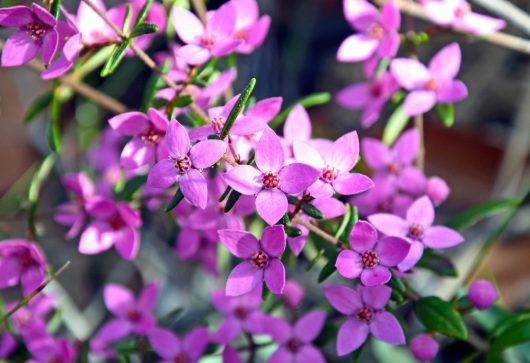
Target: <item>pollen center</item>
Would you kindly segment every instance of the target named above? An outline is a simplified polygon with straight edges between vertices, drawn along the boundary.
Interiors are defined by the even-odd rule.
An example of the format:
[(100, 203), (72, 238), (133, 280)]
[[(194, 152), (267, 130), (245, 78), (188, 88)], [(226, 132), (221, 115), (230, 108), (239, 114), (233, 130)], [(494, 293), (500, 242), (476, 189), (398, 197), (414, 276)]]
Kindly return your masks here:
[(332, 182), (336, 179), (338, 175), (338, 171), (337, 169), (333, 167), (327, 166), (327, 167), (323, 169), (321, 179), (322, 180), (327, 183), (331, 183)]
[(130, 321), (135, 322), (139, 321), (141, 317), (141, 313), (135, 309), (133, 309), (127, 312), (127, 316)]
[(183, 353), (182, 352), (178, 354), (177, 354), (174, 359), (174, 363), (187, 363), (188, 361), (188, 360), (187, 356)]
[(33, 264), (34, 262), (29, 251), (25, 251), (19, 256), (18, 261), (19, 266), (24, 270), (30, 268)]
[(206, 48), (208, 48), (208, 49), (213, 47), (215, 43), (215, 36), (211, 35), (206, 35), (201, 38), (201, 45)]
[(399, 164), (395, 162), (392, 163), (391, 163), (387, 166), (387, 170), (389, 174), (395, 175), (399, 172), (400, 168)]
[(267, 267), (269, 263), (269, 256), (263, 251), (258, 251), (251, 257), (250, 262), (255, 268), (259, 269), (263, 269)]
[(369, 28), (368, 32), (368, 35), (371, 37), (375, 39), (379, 39), (383, 38), (384, 34), (384, 29), (378, 24), (374, 24)]
[(249, 314), (248, 309), (243, 306), (237, 306), (234, 311), (234, 316), (240, 320), (245, 320)]
[(413, 240), (420, 240), (423, 236), (424, 231), (424, 227), (418, 224), (414, 224), (410, 225), (407, 236), (408, 237)]
[(191, 159), (186, 155), (182, 156), (179, 156), (175, 161), (174, 165), (177, 170), (178, 173), (182, 175), (186, 173), (191, 169), (192, 165)]
[(149, 145), (158, 144), (162, 137), (161, 133), (154, 129), (151, 128), (142, 134), (141, 139), (144, 143)]
[(370, 268), (375, 266), (379, 264), (379, 260), (378, 256), (375, 251), (366, 251), (361, 254), (361, 260), (364, 266)]
[(289, 339), (285, 345), (285, 346), (287, 349), (289, 351), (294, 354), (298, 353), (298, 352), (303, 345), (299, 340), (295, 338), (291, 338), (290, 341)]
[(274, 172), (267, 172), (263, 174), (262, 182), (265, 188), (268, 189), (273, 189), (278, 187), (279, 185), (280, 179), (278, 174)]
[(32, 38), (33, 41), (41, 40), (40, 39), (45, 36), (46, 32), (46, 28), (45, 27), (42, 23), (38, 22), (32, 22), (26, 26), (26, 30), (27, 34)]
[(125, 222), (124, 222), (122, 217), (117, 213), (116, 213), (109, 219), (109, 223), (112, 229), (114, 230), (118, 230), (124, 227), (125, 226)]
[(356, 315), (357, 319), (363, 322), (368, 322), (372, 320), (374, 316), (374, 313), (372, 309), (365, 306), (364, 306), (358, 310)]
[(439, 85), (437, 81), (434, 79), (430, 79), (425, 83), (424, 87), (426, 90), (433, 91), (437, 90)]
[(376, 82), (370, 82), (368, 86), (368, 90), (370, 94), (373, 98), (377, 98), (381, 97), (383, 93), (383, 89), (380, 83)]
[(222, 116), (217, 116), (212, 119), (211, 122), (212, 127), (216, 133), (220, 133), (225, 124), (226, 120), (226, 118)]
[(246, 40), (247, 36), (247, 32), (244, 30), (237, 30), (239, 31), (235, 31), (233, 35), (233, 38), (237, 40), (242, 40), (242, 41)]

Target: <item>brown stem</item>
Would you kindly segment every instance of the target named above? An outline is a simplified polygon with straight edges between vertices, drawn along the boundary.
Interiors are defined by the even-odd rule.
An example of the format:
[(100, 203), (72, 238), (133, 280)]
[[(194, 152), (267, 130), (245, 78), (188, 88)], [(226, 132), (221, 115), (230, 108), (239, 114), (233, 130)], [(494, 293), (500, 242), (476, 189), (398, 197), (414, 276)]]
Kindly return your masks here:
[(191, 0), (192, 5), (195, 11), (203, 24), (206, 24), (206, 17), (207, 9), (203, 0)]
[(292, 220), (293, 222), (303, 226), (310, 230), (312, 232), (318, 235), (327, 241), (331, 243), (336, 245), (340, 243), (340, 241), (334, 237), (318, 227), (304, 220), (297, 216), (295, 216)]
[(419, 135), (419, 147), (416, 161), (416, 165), (419, 169), (423, 171), (424, 170), (425, 158), (425, 152), (424, 129), (424, 119), (423, 114), (421, 114), (414, 117), (414, 123), (415, 127), (418, 131)]

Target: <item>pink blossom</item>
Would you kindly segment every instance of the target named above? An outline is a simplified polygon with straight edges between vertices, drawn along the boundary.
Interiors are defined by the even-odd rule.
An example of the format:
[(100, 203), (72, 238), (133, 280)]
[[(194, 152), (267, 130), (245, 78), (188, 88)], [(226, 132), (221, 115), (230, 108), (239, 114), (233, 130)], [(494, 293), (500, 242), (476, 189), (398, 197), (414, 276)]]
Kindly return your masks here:
[(390, 214), (383, 213), (371, 215), (368, 219), (379, 231), (389, 236), (401, 237), (407, 239), (411, 244), (410, 250), (404, 261), (398, 266), (401, 271), (405, 271), (413, 267), (423, 255), (423, 251), (425, 247), (436, 249), (449, 248), (461, 243), (465, 240), (459, 233), (445, 226), (432, 226), (435, 215), (433, 204), (427, 196), (423, 196), (415, 201), (408, 209), (406, 215), (406, 219)]
[(347, 316), (347, 319), (342, 325), (339, 330), (337, 338), (337, 355), (342, 356), (348, 354), (358, 349), (366, 340), (370, 332), (377, 339), (389, 344), (396, 345), (400, 345), (405, 343), (405, 338), (403, 330), (398, 321), (392, 314), (384, 310), (384, 308), (390, 298), (392, 289), (387, 286), (381, 285), (370, 287), (358, 286), (355, 290), (346, 286), (332, 285), (324, 286), (324, 294), (331, 305), (338, 311)]
[(208, 344), (208, 329), (203, 327), (199, 327), (194, 329), (182, 339), (178, 338), (174, 333), (166, 329), (158, 328), (152, 330), (148, 335), (148, 339), (155, 352), (163, 359), (163, 363), (177, 362), (196, 363), (204, 352)]
[(72, 68), (80, 53), (83, 47), (81, 34), (76, 27), (74, 23), (73, 24), (68, 17), (66, 22), (59, 21), (57, 25), (57, 29), (59, 37), (58, 49), (62, 50), (62, 55), (51, 64), (45, 71), (41, 73), (41, 78), (47, 80), (56, 78), (66, 73)]
[[(16, 311), (11, 317), (10, 320), (18, 333), (22, 337), (25, 342), (30, 342), (33, 340), (48, 336), (46, 317), (54, 309), (55, 300), (52, 296), (46, 295), (38, 295), (25, 306)], [(5, 309), (9, 310), (15, 307), (16, 303), (12, 303), (6, 304)]]
[(497, 291), (495, 287), (492, 283), (484, 279), (480, 279), (475, 281), (470, 285), (467, 297), (470, 303), (475, 307), (480, 310), (484, 310), (488, 308), (493, 305), (498, 298)]
[(351, 249), (342, 250), (339, 254), (335, 265), (339, 274), (347, 278), (354, 279), (360, 277), (362, 283), (366, 286), (371, 286), (385, 284), (390, 280), (391, 276), (390, 267), (396, 266), (404, 260), (408, 253), (411, 245), (405, 240), (401, 238), (391, 237), (385, 237), (379, 240), (377, 238), (377, 232), (373, 226), (369, 223), (364, 221), (360, 221), (355, 224), (352, 230), (349, 238)]
[(410, 92), (405, 99), (403, 106), (406, 113), (411, 116), (419, 115), (428, 111), (437, 103), (446, 104), (457, 102), (467, 97), (468, 91), (466, 86), (462, 81), (454, 79), (459, 71), (461, 60), (461, 52), (458, 43), (452, 43), (439, 51), (431, 60), (428, 68), (418, 61), (414, 59), (404, 58), (399, 58), (395, 59), (391, 62), (390, 67), (392, 74), (400, 85)]
[(447, 198), (450, 192), (450, 189), (446, 182), (440, 177), (435, 176), (431, 177), (427, 180), (426, 193), (433, 202), (435, 206), (437, 206), (444, 202)]
[(17, 347), (17, 342), (14, 336), (9, 332), (2, 329), (1, 331), (0, 329), (0, 358), (3, 359), (7, 358), (14, 352)]
[(283, 291), (281, 295), (278, 295), (278, 299), (279, 297), (288, 309), (296, 309), (300, 304), (304, 296), (304, 291), (301, 285), (294, 280), (287, 280)]
[(411, 352), (416, 359), (423, 362), (427, 362), (435, 358), (437, 354), (439, 349), (439, 345), (435, 338), (429, 334), (421, 334), (416, 336), (411, 340), (410, 344), (410, 348)]
[(247, 293), (255, 288), (264, 281), (271, 292), (277, 294), (281, 294), (285, 285), (285, 268), (280, 258), (284, 251), (286, 246), (284, 226), (277, 225), (264, 228), (260, 242), (251, 233), (241, 230), (219, 230), (219, 237), (221, 241), (230, 252), (234, 255), (245, 260), (236, 266), (231, 272), (228, 278), (226, 286), (226, 296), (238, 296)]
[[(77, 13), (75, 18), (69, 17), (76, 26), (82, 36), (83, 44), (89, 46), (110, 42), (108, 41), (119, 41), (118, 37), (109, 25), (88, 5), (85, 2), (81, 1), (78, 8)], [(109, 14), (102, 0), (92, 0), (92, 3), (101, 10), (108, 16)]]
[(235, 8), (236, 12), (236, 21), (234, 31), (232, 37), (241, 42), (237, 48), (237, 52), (245, 54), (249, 54), (262, 44), (269, 30), (271, 19), (267, 14), (259, 18), (259, 10), (257, 0), (231, 0), (231, 2)]
[(27, 347), (32, 356), (32, 359), (26, 361), (26, 363), (47, 363), (51, 362), (56, 363), (75, 363), (78, 352), (76, 344), (63, 338), (57, 339), (50, 336), (44, 336), (36, 339), (33, 339), (27, 343)]

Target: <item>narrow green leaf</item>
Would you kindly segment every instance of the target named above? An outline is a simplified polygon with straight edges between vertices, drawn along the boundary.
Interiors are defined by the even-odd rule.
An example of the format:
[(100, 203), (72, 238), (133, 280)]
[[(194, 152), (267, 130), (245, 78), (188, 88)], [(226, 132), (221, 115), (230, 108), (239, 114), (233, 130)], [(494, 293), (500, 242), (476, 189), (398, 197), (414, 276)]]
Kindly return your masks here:
[(137, 18), (135, 19), (134, 28), (135, 28), (144, 22), (144, 21), (153, 2), (153, 0), (147, 0), (143, 6), (138, 14)]
[(285, 232), (287, 236), (293, 238), (298, 237), (302, 235), (302, 230), (296, 227), (290, 226), (285, 226)]
[(446, 127), (450, 127), (454, 124), (455, 118), (454, 109), (454, 105), (452, 104), (437, 104), (435, 107), (435, 111), (436, 113), (440, 118), (442, 122)]
[(447, 336), (462, 340), (467, 339), (467, 329), (461, 316), (454, 308), (451, 304), (435, 296), (429, 296), (421, 299), (416, 302), (416, 313), (418, 317), (428, 330), (433, 330)]
[(344, 232), (349, 222), (352, 211), (351, 212), (351, 207), (349, 203), (345, 203), (345, 205), (346, 211), (336, 232), (334, 236), (334, 237), (338, 239)]
[(147, 175), (142, 175), (133, 178), (127, 181), (124, 186), (122, 190), (115, 194), (115, 199), (123, 201), (130, 201), (135, 193), (146, 183), (147, 179)]
[(165, 210), (167, 212), (168, 212), (174, 209), (184, 198), (184, 196), (179, 187), (176, 192), (169, 204), (167, 206)]
[(241, 94), (236, 103), (229, 114), (225, 123), (220, 133), (220, 139), (224, 140), (228, 134), (236, 119), (239, 115), (245, 106), (248, 100), (251, 95), (256, 83), (256, 79), (252, 78), (247, 86)]
[(298, 104), (302, 105), (304, 108), (308, 108), (314, 106), (325, 104), (331, 100), (331, 94), (327, 92), (320, 93), (316, 93), (308, 95), (298, 100), (294, 103), (285, 109), (269, 123), (270, 128), (275, 128), (283, 124), (291, 110)]
[(322, 269), (319, 274), (318, 279), (318, 283), (322, 283), (323, 282), (328, 278), (336, 271), (336, 266), (335, 268), (336, 260), (338, 255), (338, 251), (335, 257), (335, 258), (330, 259)]
[(227, 213), (231, 210), (239, 199), (241, 195), (242, 194), (236, 191), (237, 190), (232, 190), (232, 191), (228, 197), (227, 202), (224, 208), (224, 212)]
[(287, 194), (288, 204), (294, 205), (298, 204), (299, 200), (299, 199), (294, 196), (288, 195)]
[(461, 230), (470, 227), (481, 220), (512, 209), (516, 209), (520, 203), (515, 199), (507, 199), (505, 200), (489, 201), (475, 206), (455, 216), (446, 223), (446, 226), (457, 230)]
[(60, 14), (60, 12), (61, 0), (53, 0), (52, 5), (51, 3), (50, 13), (57, 19), (59, 18)]
[(311, 204), (306, 202), (303, 202), (301, 206), (301, 210), (307, 215), (310, 217), (317, 219), (323, 219), (323, 215), (321, 211)]
[(427, 250), (421, 258), (416, 265), (417, 267), (427, 269), (432, 271), (438, 275), (442, 276), (451, 277), (457, 277), (458, 273), (452, 261), (447, 257), (443, 255), (437, 253), (431, 250)]
[(348, 219), (348, 222), (343, 232), (339, 235), (338, 239), (347, 247), (351, 246), (350, 245), (349, 240), (351, 232), (354, 226), (358, 221), (359, 217), (358, 215), (358, 211), (357, 207), (353, 207), (353, 208)]
[(181, 108), (189, 106), (193, 101), (193, 97), (188, 95), (184, 96), (182, 96), (174, 98), (171, 102), (172, 106), (177, 108)]
[(392, 275), (390, 281), (388, 282), (388, 286), (392, 287), (391, 288), (400, 292), (402, 292), (406, 291), (406, 287), (402, 280), (393, 272), (392, 271)]
[(227, 186), (225, 190), (221, 196), (220, 195), (219, 202), (223, 202), (229, 194), (231, 192), (232, 188), (228, 186)]
[(123, 59), (126, 53), (127, 48), (130, 44), (130, 39), (124, 41), (120, 44), (114, 47), (114, 49), (111, 55), (105, 64), (101, 72), (101, 77), (106, 77), (113, 73), (119, 65)]
[(491, 346), (491, 352), (499, 352), (511, 347), (521, 344), (530, 342), (530, 319), (525, 319), (512, 325), (501, 334), (492, 341)]
[(497, 338), (501, 336), (510, 329), (514, 325), (522, 321), (526, 320), (530, 320), (530, 311), (528, 310), (526, 311), (518, 312), (507, 318), (501, 319), (490, 331), (489, 335), (491, 339)]
[(398, 106), (390, 117), (385, 127), (383, 134), (383, 142), (387, 145), (392, 145), (393, 143), (404, 129), (410, 117), (406, 114), (405, 114), (404, 110), (403, 105)]
[(62, 148), (60, 129), (59, 121), (60, 119), (61, 103), (57, 92), (57, 88), (58, 84), (55, 84), (52, 93), (53, 94), (51, 102), (50, 115), (50, 121), (48, 127), (48, 143), (51, 150), (57, 153), (60, 153)]
[(33, 238), (37, 239), (36, 222), (36, 215), (38, 204), (40, 191), (44, 182), (48, 177), (52, 169), (55, 162), (56, 158), (54, 154), (50, 154), (45, 158), (36, 172), (32, 178), (28, 193), (29, 210), (28, 215), (28, 227), (31, 234)]
[[(315, 340), (314, 345), (318, 347), (322, 347), (326, 345), (335, 339), (338, 333), (338, 325), (334, 323), (326, 323), (321, 331), (319, 335)], [(306, 362), (309, 363), (311, 362)]]
[(52, 103), (53, 96), (51, 92), (47, 92), (36, 99), (28, 109), (24, 117), (24, 121), (27, 123), (31, 123), (35, 118), (39, 114), (47, 108)]
[(151, 23), (142, 23), (138, 25), (137, 25), (132, 31), (130, 35), (131, 38), (133, 38), (144, 35), (158, 32), (158, 25)]
[(401, 293), (396, 290), (392, 289), (391, 296), (391, 300), (392, 300), (399, 304), (403, 303), (405, 300), (405, 299)]
[(122, 28), (122, 32), (125, 34), (129, 34), (129, 30), (131, 22), (131, 16), (132, 14), (131, 9), (131, 5), (129, 4), (126, 5), (126, 10)]

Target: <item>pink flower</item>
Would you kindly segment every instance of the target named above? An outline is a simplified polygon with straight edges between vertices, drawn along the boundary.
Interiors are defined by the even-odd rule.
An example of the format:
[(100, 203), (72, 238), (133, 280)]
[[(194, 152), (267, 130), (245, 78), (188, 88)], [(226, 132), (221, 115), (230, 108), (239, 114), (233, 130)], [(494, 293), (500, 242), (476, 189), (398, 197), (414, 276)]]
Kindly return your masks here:
[(41, 73), (41, 78), (47, 80), (56, 78), (64, 74), (72, 68), (80, 53), (83, 47), (81, 35), (73, 22), (68, 17), (66, 22), (59, 21), (57, 25), (57, 29), (59, 37), (58, 49), (62, 50), (62, 55), (51, 64), (46, 70)]
[(495, 287), (492, 283), (484, 279), (480, 279), (475, 281), (470, 285), (467, 297), (470, 303), (475, 307), (480, 310), (484, 310), (488, 308), (493, 305), (498, 298), (497, 291)]
[(245, 54), (249, 54), (262, 44), (269, 30), (271, 20), (269, 16), (267, 15), (259, 17), (259, 10), (257, 0), (231, 0), (231, 2), (235, 8), (236, 12), (236, 21), (233, 34), (233, 38), (241, 42), (237, 48), (237, 52)]
[(347, 87), (338, 92), (335, 97), (337, 102), (344, 107), (355, 110), (359, 109), (363, 111), (361, 118), (361, 123), (364, 128), (367, 128), (377, 121), (385, 104), (399, 88), (397, 82), (389, 72), (385, 72), (379, 77), (367, 82), (354, 84)]
[(342, 356), (351, 353), (360, 347), (366, 340), (369, 333), (379, 340), (394, 345), (400, 345), (405, 343), (405, 339), (403, 331), (397, 319), (390, 313), (384, 310), (384, 308), (390, 297), (392, 289), (384, 285), (370, 287), (358, 286), (356, 290), (345, 286), (333, 285), (324, 286), (324, 294), (331, 305), (342, 314), (347, 315), (347, 319), (342, 325), (339, 330), (337, 338), (337, 355)]
[[(82, 34), (83, 44), (88, 46), (106, 43), (110, 41), (119, 41), (118, 37), (109, 25), (88, 5), (85, 2), (81, 1), (78, 8), (77, 13), (75, 18), (69, 17), (75, 24), (80, 33)], [(104, 3), (102, 0), (92, 0), (92, 3), (98, 8), (108, 15), (109, 15)]]
[(203, 209), (206, 207), (208, 195), (207, 183), (205, 178), (202, 173), (202, 169), (208, 168), (220, 160), (228, 145), (222, 140), (209, 140), (201, 141), (190, 148), (190, 139), (187, 131), (177, 120), (170, 123), (165, 136), (166, 145), (169, 152), (169, 157), (158, 162), (150, 171), (147, 182), (148, 186), (163, 189), (171, 187), (177, 181), (181, 191), (188, 202)]
[(191, 228), (184, 224), (181, 224), (184, 226), (180, 231), (176, 241), (175, 249), (175, 253), (181, 260), (188, 261), (199, 262), (206, 271), (217, 278), (219, 274), (217, 258), (217, 230), (215, 229), (204, 230)]
[(47, 264), (44, 256), (41, 250), (35, 243), (22, 239), (5, 240), (0, 242), (0, 289), (16, 286), (20, 282), (24, 295), (27, 295), (37, 288), (43, 282), (46, 275)]
[(395, 237), (385, 237), (379, 240), (377, 238), (377, 232), (373, 226), (369, 223), (364, 221), (358, 221), (352, 229), (350, 236), (350, 243), (351, 249), (342, 250), (339, 254), (336, 263), (337, 271), (343, 276), (347, 278), (354, 279), (360, 276), (363, 285), (368, 286), (373, 286), (387, 283), (391, 277), (390, 267), (396, 266), (404, 260), (408, 253), (411, 245), (404, 239)]
[(7, 39), (3, 50), (1, 62), (3, 67), (19, 66), (28, 62), (35, 57), (40, 50), (42, 50), (42, 59), (45, 64), (49, 64), (52, 60), (58, 47), (59, 39), (58, 33), (56, 29), (57, 23), (56, 19), (45, 9), (35, 3), (33, 3), (31, 8), (24, 6), (17, 6), (4, 8), (0, 8), (0, 26), (19, 28)]
[(277, 297), (281, 299), (285, 306), (290, 309), (296, 309), (300, 304), (304, 296), (304, 291), (302, 287), (296, 281), (292, 280), (287, 280), (282, 294), (277, 296)]
[(435, 206), (437, 206), (444, 202), (447, 198), (450, 192), (450, 188), (445, 181), (439, 177), (435, 176), (431, 177), (427, 180), (426, 193), (433, 202)]
[(439, 349), (439, 345), (435, 338), (428, 334), (421, 334), (416, 336), (411, 340), (410, 345), (410, 349), (413, 356), (419, 361), (426, 362), (430, 361), (435, 358), (437, 354)]
[(392, 1), (386, 2), (379, 13), (376, 7), (364, 0), (344, 0), (344, 13), (347, 21), (358, 33), (350, 36), (343, 41), (338, 50), (337, 55), (337, 59), (342, 62), (352, 62), (365, 61), (375, 55), (379, 57), (394, 57), (397, 52), (399, 45), (399, 37), (398, 32), (400, 24), (400, 15), (399, 10)]
[(319, 178), (307, 189), (314, 198), (328, 198), (332, 196), (334, 192), (344, 195), (351, 195), (363, 192), (373, 187), (373, 183), (370, 178), (358, 173), (350, 173), (350, 170), (356, 165), (359, 155), (359, 149), (357, 133), (353, 131), (342, 136), (333, 143), (326, 153), (324, 157), (313, 147), (307, 143), (300, 141), (295, 141), (293, 145), (294, 154), (297, 161), (314, 167), (319, 170)]
[(458, 80), (454, 80), (459, 70), (461, 61), (461, 52), (458, 43), (452, 43), (439, 51), (431, 60), (428, 68), (415, 59), (401, 58), (394, 59), (391, 63), (390, 67), (392, 74), (401, 86), (410, 92), (405, 99), (403, 106), (406, 113), (411, 116), (419, 115), (428, 111), (437, 103), (447, 104), (460, 101), (466, 97), (468, 93), (467, 88), (463, 82)]
[(219, 237), (221, 241), (230, 252), (234, 255), (245, 260), (236, 266), (231, 272), (228, 278), (226, 286), (226, 296), (237, 296), (248, 293), (264, 281), (271, 292), (277, 294), (281, 294), (285, 285), (285, 267), (279, 258), (284, 252), (286, 245), (286, 236), (282, 225), (266, 227), (263, 231), (261, 240), (259, 242), (251, 233), (240, 230), (219, 230)]
[(495, 18), (472, 12), (471, 6), (466, 0), (422, 0), (423, 7), (430, 18), (434, 23), (441, 25), (450, 26), (478, 35), (485, 35), (502, 29), (506, 24), (504, 20)]
[(199, 359), (206, 349), (208, 342), (208, 329), (203, 327), (199, 327), (192, 330), (187, 336), (182, 339), (180, 339), (173, 333), (167, 329), (157, 328), (151, 331), (148, 336), (148, 339), (155, 352), (162, 358), (164, 363), (176, 362), (197, 363)]
[[(11, 317), (10, 320), (17, 331), (26, 343), (39, 338), (48, 336), (46, 317), (54, 309), (55, 300), (52, 296), (42, 295), (38, 295), (25, 306), (16, 311)], [(15, 307), (16, 302), (6, 304), (5, 310), (9, 310)]]
[(85, 254), (97, 254), (107, 250), (114, 246), (123, 259), (132, 260), (136, 257), (140, 244), (140, 238), (138, 229), (141, 224), (141, 219), (138, 211), (129, 206), (127, 203), (117, 202), (113, 200), (100, 197), (95, 197), (88, 202), (86, 207), (89, 214), (95, 218), (86, 228), (81, 235), (79, 247), (79, 252)]
[(56, 339), (50, 336), (45, 336), (33, 339), (27, 343), (27, 347), (32, 356), (32, 359), (26, 361), (26, 363), (47, 363), (51, 362), (64, 363), (75, 363), (78, 352), (76, 344), (65, 339), (64, 338)]
[(262, 285), (258, 284), (252, 291), (240, 296), (226, 296), (224, 290), (215, 290), (210, 294), (214, 307), (225, 317), (217, 331), (212, 337), (213, 341), (220, 344), (226, 344), (230, 342), (238, 336), (242, 330), (251, 334), (262, 333), (264, 328), (264, 322), (267, 316), (259, 310), (262, 300)]
[(400, 271), (405, 271), (411, 268), (416, 264), (423, 254), (424, 247), (435, 249), (449, 248), (461, 243), (465, 240), (459, 233), (445, 226), (432, 226), (435, 217), (433, 204), (426, 195), (416, 200), (408, 209), (406, 215), (406, 219), (390, 214), (383, 213), (371, 215), (368, 219), (379, 231), (389, 236), (395, 236), (407, 239), (411, 244), (410, 250), (404, 261), (398, 265)]
[(9, 332), (2, 329), (0, 332), (0, 358), (4, 359), (7, 358), (14, 352), (17, 347), (17, 342), (15, 337)]
[(308, 165), (297, 163), (285, 165), (284, 153), (279, 138), (271, 129), (267, 127), (256, 146), (255, 159), (257, 168), (250, 165), (238, 165), (223, 175), (227, 184), (242, 194), (247, 195), (257, 194), (256, 199), (256, 208), (259, 215), (270, 225), (274, 224), (287, 212), (288, 204), (286, 194), (297, 194), (302, 192), (318, 178), (319, 171)]
[(146, 114), (139, 112), (129, 112), (121, 114), (109, 119), (109, 124), (114, 130), (123, 135), (131, 136), (134, 138), (126, 144), (121, 154), (120, 163), (121, 167), (128, 169), (136, 169), (145, 165), (150, 165), (154, 164), (156, 159), (160, 160), (167, 157), (167, 150), (163, 141), (169, 122), (165, 116), (158, 110), (150, 108)]
[(232, 34), (234, 30), (236, 22), (236, 9), (232, 2), (227, 2), (211, 14), (208, 18), (207, 24), (204, 26), (200, 20), (191, 12), (180, 7), (173, 8), (173, 25), (179, 37), (186, 45), (178, 50), (178, 55), (187, 61), (190, 65), (197, 65), (205, 63), (212, 57), (222, 57), (232, 52), (239, 46), (241, 42), (232, 38)]
[(277, 350), (269, 357), (268, 362), (272, 363), (277, 362), (300, 362), (325, 363), (326, 361), (320, 350), (310, 343), (316, 339), (324, 326), (326, 315), (324, 311), (315, 311), (306, 314), (296, 321), (293, 326), (284, 320), (279, 318), (270, 318), (267, 330), (270, 331), (273, 339), (279, 346)]

